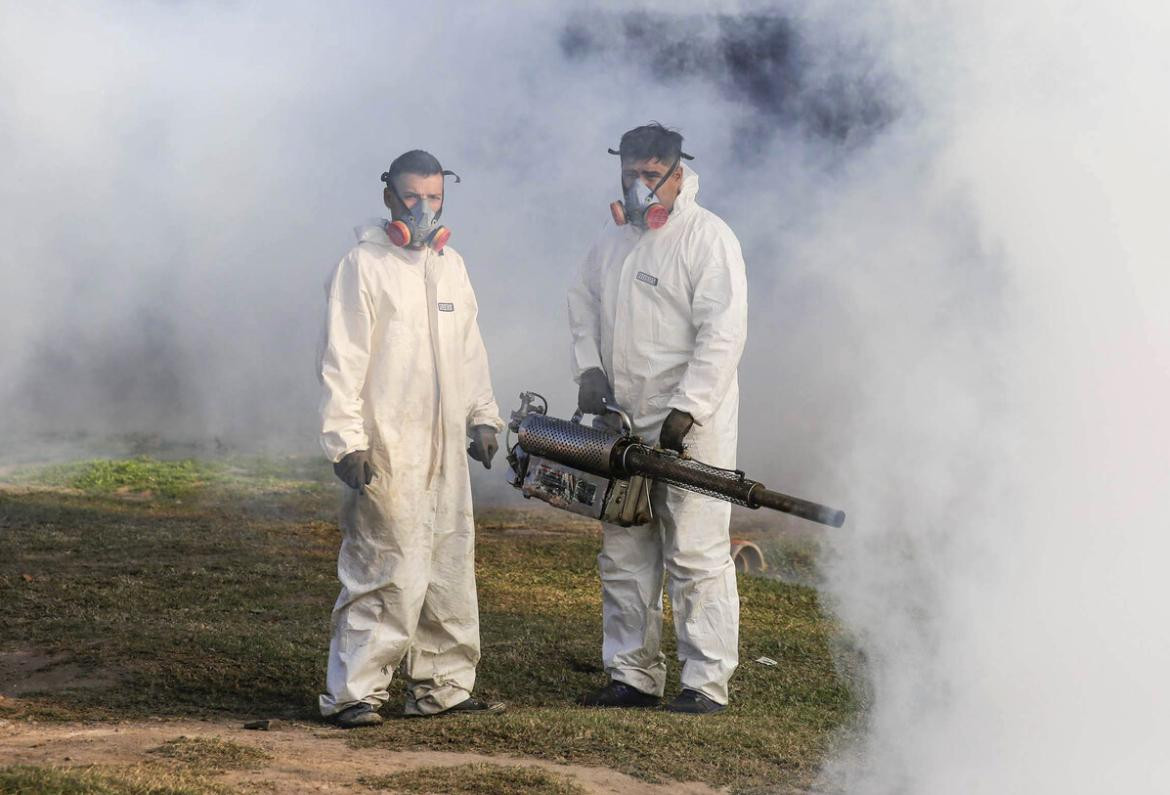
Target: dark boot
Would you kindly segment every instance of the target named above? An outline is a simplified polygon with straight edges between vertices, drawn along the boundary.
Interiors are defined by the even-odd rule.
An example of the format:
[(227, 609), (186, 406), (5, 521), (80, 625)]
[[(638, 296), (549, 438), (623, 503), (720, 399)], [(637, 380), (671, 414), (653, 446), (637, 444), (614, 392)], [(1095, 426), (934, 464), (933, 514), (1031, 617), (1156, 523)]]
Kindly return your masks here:
[(690, 714), (712, 714), (726, 710), (726, 705), (719, 703), (696, 691), (689, 689), (683, 689), (678, 696), (667, 705), (666, 710), (672, 712)]
[(329, 717), (330, 721), (342, 728), (346, 729), (377, 725), (383, 722), (382, 716), (378, 714), (372, 706), (363, 702), (359, 702)]
[(435, 714), (439, 715), (460, 714), (497, 714), (506, 710), (506, 705), (502, 702), (487, 702), (469, 696), (467, 699), (443, 711)]
[(409, 719), (426, 718), (433, 718), (448, 715), (473, 714), (498, 714), (506, 711), (506, 704), (502, 702), (486, 702), (472, 697), (468, 697), (462, 701), (444, 710), (433, 713), (422, 713), (410, 711), (404, 716)]
[(627, 684), (612, 679), (606, 686), (596, 691), (584, 695), (578, 700), (581, 705), (589, 707), (619, 707), (650, 708), (657, 707), (660, 703), (660, 697), (642, 692)]

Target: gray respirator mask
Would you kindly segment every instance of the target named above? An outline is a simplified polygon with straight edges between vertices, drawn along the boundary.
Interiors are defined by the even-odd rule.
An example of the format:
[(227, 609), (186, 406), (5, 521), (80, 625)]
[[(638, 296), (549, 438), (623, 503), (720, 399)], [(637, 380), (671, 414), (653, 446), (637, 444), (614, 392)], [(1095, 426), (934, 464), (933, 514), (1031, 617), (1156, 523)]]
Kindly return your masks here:
[[(630, 224), (641, 229), (655, 230), (664, 226), (669, 218), (669, 211), (658, 199), (657, 192), (675, 172), (683, 159), (690, 160), (694, 158), (686, 153), (680, 153), (671, 166), (653, 188), (647, 187), (642, 180), (636, 178), (628, 188), (623, 185), (624, 200), (612, 202), (610, 206), (612, 216), (618, 226)], [(620, 152), (609, 148), (609, 153), (620, 156)]]
[[(391, 243), (397, 246), (419, 249), (428, 246), (440, 254), (451, 235), (450, 230), (439, 223), (442, 207), (437, 211), (432, 211), (429, 202), (420, 198), (413, 207), (407, 207), (387, 171), (381, 176), (383, 181), (405, 209), (405, 213), (398, 214), (386, 225), (386, 232)], [(445, 170), (441, 172), (444, 177), (453, 176), (457, 185), (462, 179), (454, 172)]]
[(403, 219), (411, 229), (412, 237), (421, 242), (430, 238), (439, 225), (437, 212), (431, 210), (429, 201), (419, 200), (412, 208), (408, 208), (407, 215)]

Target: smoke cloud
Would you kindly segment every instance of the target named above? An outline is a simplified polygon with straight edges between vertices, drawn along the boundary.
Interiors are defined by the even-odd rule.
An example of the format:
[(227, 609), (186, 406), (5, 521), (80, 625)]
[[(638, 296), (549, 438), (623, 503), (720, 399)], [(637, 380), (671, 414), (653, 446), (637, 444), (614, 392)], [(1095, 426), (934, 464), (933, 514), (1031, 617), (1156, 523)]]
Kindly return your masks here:
[[(1170, 592), (1152, 563), (1166, 556), (1168, 396), (1165, 271), (1170, 239), (1154, 208), (1166, 205), (1170, 103), (1158, 88), (1166, 72), (1167, 13), (1153, 6), (1130, 6), (1120, 15), (1102, 5), (993, 4), (982, 11), (919, 16), (902, 49), (913, 57), (900, 72), (915, 85), (922, 112), (914, 139), (921, 148), (912, 190), (893, 191), (911, 204), (877, 209), (868, 179), (852, 185), (827, 216), (855, 221), (849, 198), (859, 192), (876, 228), (863, 224), (852, 253), (886, 269), (895, 253), (897, 281), (863, 277), (857, 289), (879, 296), (865, 303), (865, 326), (875, 331), (862, 372), (870, 379), (842, 474), (855, 508), (856, 534), (835, 536), (827, 566), (832, 602), (867, 654), (872, 703), (864, 737), (825, 775), (825, 788), (853, 792), (1160, 792), (1170, 784), (1164, 721)], [(948, 249), (964, 240), (963, 280), (947, 266)], [(812, 245), (825, 256), (824, 238)]]
[[(544, 391), (559, 416), (570, 413), (576, 389), (568, 380), (565, 287), (617, 194), (617, 167), (606, 151), (627, 128), (656, 119), (682, 130), (701, 180), (700, 199), (740, 235), (749, 269), (750, 339), (741, 368), (741, 467), (771, 486), (849, 509), (849, 528), (824, 536), (825, 598), (864, 657), (866, 716), (824, 771), (823, 790), (866, 793), (1164, 791), (1170, 784), (1164, 670), (1170, 669), (1170, 594), (1159, 565), (1168, 557), (1170, 335), (1166, 73), (1167, 14), (1154, 4), (858, 3), (627, 5), (391, 8), (376, 3), (284, 4), (279, 14), (252, 6), (9, 4), (0, 9), (0, 143), (7, 165), (0, 187), (0, 455), (28, 459), (130, 436), (249, 450), (314, 450), (317, 392), (314, 368), (326, 276), (353, 242), (351, 227), (382, 212), (380, 174), (401, 150), (425, 147), (462, 176), (443, 210), (478, 294), (497, 396), (506, 413), (522, 388)], [(475, 474), (480, 491), (506, 500), (495, 471)]]

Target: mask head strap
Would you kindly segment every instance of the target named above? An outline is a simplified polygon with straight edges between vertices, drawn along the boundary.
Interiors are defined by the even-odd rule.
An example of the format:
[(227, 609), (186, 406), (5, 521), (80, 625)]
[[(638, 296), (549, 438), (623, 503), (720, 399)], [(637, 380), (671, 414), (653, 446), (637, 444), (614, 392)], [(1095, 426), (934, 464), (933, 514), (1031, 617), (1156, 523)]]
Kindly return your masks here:
[[(405, 203), (398, 192), (388, 171), (381, 175), (380, 180), (384, 182), (403, 207), (405, 207)], [(456, 184), (461, 183), (461, 179), (458, 174), (450, 170), (442, 170), (440, 173), (445, 177), (453, 177)], [(435, 214), (436, 221), (441, 215), (444, 206), (441, 205), (439, 211)], [(443, 203), (445, 205), (445, 196)]]
[(398, 200), (403, 207), (405, 207), (405, 203), (398, 192), (388, 171), (382, 174), (380, 179), (383, 181), (392, 193)]
[[(678, 167), (682, 160), (694, 160), (693, 156), (680, 150), (679, 155), (660, 180), (656, 184), (652, 192), (655, 196), (657, 191), (670, 177)], [(610, 148), (607, 150), (609, 154), (621, 157), (621, 151)]]
[[(696, 159), (692, 155), (680, 151), (679, 159), (687, 160), (691, 160)], [(621, 155), (621, 151), (610, 148), (607, 150), (609, 154), (617, 156)]]

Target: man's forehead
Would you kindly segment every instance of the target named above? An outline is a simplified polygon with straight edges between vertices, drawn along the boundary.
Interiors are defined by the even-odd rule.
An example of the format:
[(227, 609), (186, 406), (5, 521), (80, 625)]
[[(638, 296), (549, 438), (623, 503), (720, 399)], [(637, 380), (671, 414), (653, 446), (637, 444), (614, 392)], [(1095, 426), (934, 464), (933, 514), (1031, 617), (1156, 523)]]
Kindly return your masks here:
[(442, 192), (444, 183), (443, 175), (439, 173), (428, 175), (424, 175), (406, 172), (399, 175), (396, 180), (400, 191), (407, 191), (437, 193)]
[(622, 159), (622, 170), (629, 170), (644, 171), (653, 170), (657, 170), (662, 171), (669, 167), (669, 164), (663, 162), (654, 157), (639, 160), (627, 159)]

